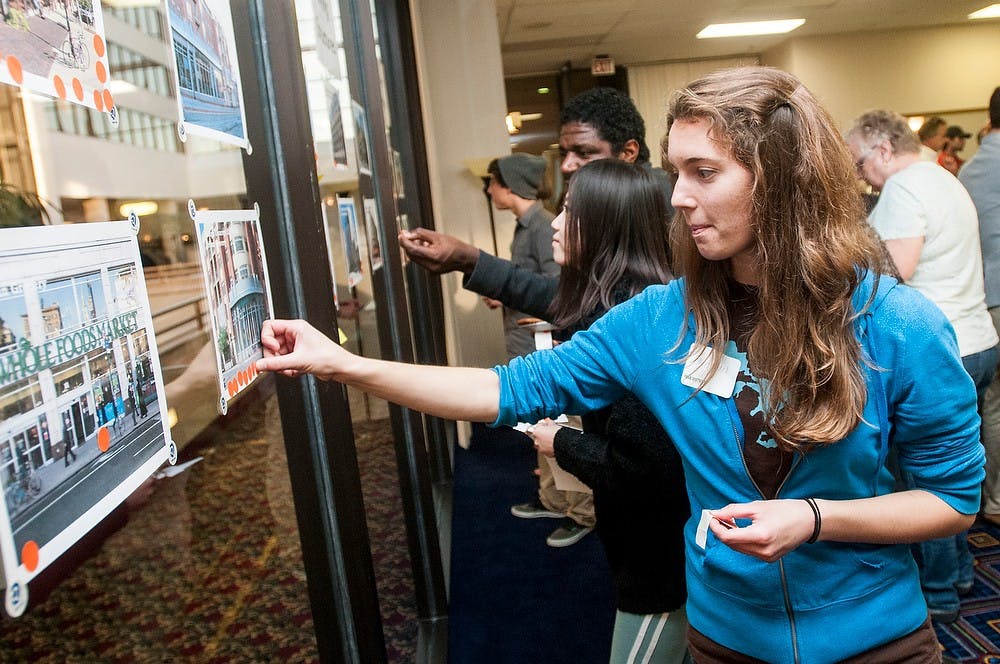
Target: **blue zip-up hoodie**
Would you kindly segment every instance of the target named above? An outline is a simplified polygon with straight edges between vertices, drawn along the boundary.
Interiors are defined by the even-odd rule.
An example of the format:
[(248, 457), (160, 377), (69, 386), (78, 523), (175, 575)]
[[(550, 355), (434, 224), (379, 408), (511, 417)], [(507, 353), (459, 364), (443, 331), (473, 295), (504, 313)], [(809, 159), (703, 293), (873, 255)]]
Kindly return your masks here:
[[(664, 286), (651, 286), (563, 344), (494, 369), (500, 378), (499, 424), (533, 421), (560, 413), (589, 412), (609, 404), (630, 390), (659, 418), (683, 457), (692, 516), (685, 529), (688, 585), (687, 615), (692, 626), (721, 645), (769, 662), (833, 663), (896, 639), (917, 629), (928, 616), (909, 546), (826, 542), (800, 546), (773, 564), (732, 550), (709, 534), (704, 549), (694, 541), (701, 510), (762, 499), (744, 464), (742, 425), (733, 400), (681, 385), (682, 359), (694, 341), (693, 316), (683, 340), (677, 343), (685, 314), (683, 279)], [(984, 468), (974, 385), (961, 363), (954, 332), (940, 310), (920, 294), (886, 276), (877, 281), (869, 274), (854, 293), (854, 306), (861, 314), (853, 324), (866, 358), (864, 370), (869, 395), (861, 423), (846, 439), (797, 456), (776, 497), (781, 498), (857, 499), (891, 493), (895, 485), (885, 462), (892, 445), (901, 467), (913, 473), (920, 488), (932, 493), (962, 514), (977, 513)]]

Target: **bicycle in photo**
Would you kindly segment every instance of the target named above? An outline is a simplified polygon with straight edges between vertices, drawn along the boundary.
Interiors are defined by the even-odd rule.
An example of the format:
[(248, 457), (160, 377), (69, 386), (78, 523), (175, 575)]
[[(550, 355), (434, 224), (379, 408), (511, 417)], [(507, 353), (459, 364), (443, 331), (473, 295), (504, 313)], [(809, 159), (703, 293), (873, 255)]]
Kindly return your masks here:
[(78, 34), (69, 28), (67, 38), (60, 53), (60, 59), (66, 66), (81, 70), (85, 70), (89, 66), (90, 58), (89, 52), (83, 34)]
[(12, 503), (11, 507), (17, 508), (39, 495), (42, 490), (42, 485), (41, 478), (34, 469), (22, 468), (19, 472), (15, 485), (11, 493)]

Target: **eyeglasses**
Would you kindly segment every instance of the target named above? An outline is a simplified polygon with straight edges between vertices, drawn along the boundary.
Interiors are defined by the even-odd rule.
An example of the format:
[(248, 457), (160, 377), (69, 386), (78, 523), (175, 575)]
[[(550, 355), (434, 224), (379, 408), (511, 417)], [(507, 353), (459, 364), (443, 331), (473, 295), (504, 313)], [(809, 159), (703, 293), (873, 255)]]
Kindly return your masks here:
[(861, 154), (854, 163), (854, 165), (856, 172), (861, 173), (865, 162), (878, 146), (878, 145), (870, 147)]

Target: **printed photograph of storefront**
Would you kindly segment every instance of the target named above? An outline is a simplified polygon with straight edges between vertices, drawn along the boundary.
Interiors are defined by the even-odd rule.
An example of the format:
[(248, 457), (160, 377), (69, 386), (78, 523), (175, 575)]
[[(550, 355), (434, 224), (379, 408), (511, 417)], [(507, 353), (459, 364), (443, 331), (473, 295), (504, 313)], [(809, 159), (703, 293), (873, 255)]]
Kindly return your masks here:
[(246, 134), (243, 101), (235, 55), (235, 42), (228, 2), (207, 0), (169, 0), (168, 5), (171, 36), (175, 56), (180, 112), (185, 130), (242, 145), (246, 144)]
[(254, 362), (261, 357), (260, 332), (263, 321), (271, 317), (271, 308), (266, 266), (257, 218), (233, 219), (254, 214), (248, 211), (198, 211), (196, 219), (210, 309), (213, 313), (212, 324), (222, 397), (227, 401), (247, 387), (255, 376)]
[(119, 250), (117, 260), (101, 265), (99, 252), (55, 253), (39, 249), (17, 256), (0, 256), (0, 267), (5, 275), (0, 285), (0, 482), (3, 488), (7, 533), (0, 527), (0, 542), (11, 536), (14, 552), (23, 557), (25, 546), (41, 548), (58, 536), (75, 540), (63, 532), (126, 481), (145, 463), (165, 459), (165, 429), (160, 417), (159, 394), (147, 330), (150, 322), (148, 304), (137, 289), (137, 262), (125, 262)]

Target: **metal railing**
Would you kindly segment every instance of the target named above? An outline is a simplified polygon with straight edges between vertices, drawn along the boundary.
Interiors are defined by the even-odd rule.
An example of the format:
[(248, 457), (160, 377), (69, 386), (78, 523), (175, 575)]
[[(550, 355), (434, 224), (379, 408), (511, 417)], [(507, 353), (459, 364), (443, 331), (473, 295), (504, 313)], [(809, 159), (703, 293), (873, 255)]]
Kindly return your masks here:
[(152, 313), (153, 325), (159, 353), (162, 356), (196, 339), (204, 339), (208, 333), (209, 327), (207, 307), (205, 303), (206, 298), (203, 294), (186, 299)]
[(197, 278), (200, 282), (201, 276), (200, 264), (196, 262), (187, 262), (144, 267), (143, 271), (147, 287), (166, 285), (179, 278)]

